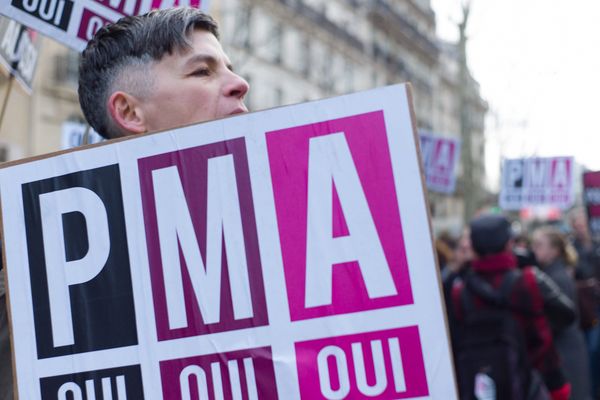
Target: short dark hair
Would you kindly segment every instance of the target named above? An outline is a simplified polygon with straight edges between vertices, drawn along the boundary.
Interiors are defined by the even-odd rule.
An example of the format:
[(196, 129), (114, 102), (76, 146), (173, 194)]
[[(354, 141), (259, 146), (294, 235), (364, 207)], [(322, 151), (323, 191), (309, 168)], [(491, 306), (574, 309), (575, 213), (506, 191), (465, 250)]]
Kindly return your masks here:
[[(148, 68), (155, 62), (159, 62), (165, 55), (178, 51), (185, 51), (191, 48), (190, 35), (195, 30), (206, 30), (219, 39), (217, 23), (212, 17), (195, 8), (188, 7), (155, 10), (143, 15), (125, 17), (100, 29), (89, 42), (81, 57), (79, 68), (79, 86), (78, 91), (81, 108), (89, 124), (99, 133), (106, 138), (119, 137), (121, 133), (110, 117), (107, 107), (108, 98), (116, 84), (129, 86), (133, 90), (147, 88), (153, 84)], [(132, 66), (134, 70), (128, 77), (123, 76)]]

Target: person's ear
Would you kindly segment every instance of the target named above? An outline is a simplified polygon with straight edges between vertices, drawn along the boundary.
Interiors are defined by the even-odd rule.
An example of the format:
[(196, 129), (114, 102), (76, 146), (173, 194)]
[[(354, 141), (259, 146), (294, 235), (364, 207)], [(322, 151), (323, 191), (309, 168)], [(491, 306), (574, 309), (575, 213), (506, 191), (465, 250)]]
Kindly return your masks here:
[(127, 93), (120, 91), (115, 91), (110, 97), (108, 101), (108, 110), (113, 120), (120, 129), (127, 134), (137, 134), (147, 132), (143, 111), (141, 109), (138, 99)]

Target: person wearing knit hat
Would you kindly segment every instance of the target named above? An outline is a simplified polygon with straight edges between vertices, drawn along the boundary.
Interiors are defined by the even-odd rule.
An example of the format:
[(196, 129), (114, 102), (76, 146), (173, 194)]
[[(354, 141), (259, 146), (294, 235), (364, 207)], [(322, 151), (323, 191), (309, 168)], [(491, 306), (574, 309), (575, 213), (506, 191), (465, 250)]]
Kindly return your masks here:
[[(463, 279), (459, 280), (453, 285), (450, 305), (457, 317), (455, 331), (466, 333), (465, 327), (464, 290), (477, 300), (474, 304), (478, 310), (489, 311), (496, 310), (500, 307), (508, 308), (512, 317), (525, 340), (527, 364), (539, 373), (552, 400), (565, 400), (569, 399), (571, 389), (563, 370), (552, 339), (551, 326), (568, 326), (575, 318), (575, 307), (569, 298), (565, 296), (551, 279), (537, 268), (533, 266), (518, 270), (516, 258), (512, 252), (513, 234), (510, 221), (505, 216), (494, 214), (486, 214), (477, 217), (470, 222), (470, 235), (475, 258), (471, 263), (471, 272)], [(513, 278), (506, 297), (502, 304), (492, 301), (499, 299), (485, 296), (491, 294), (496, 295), (507, 287), (505, 283), (509, 275)], [(541, 388), (536, 399), (548, 398), (545, 388)], [(470, 398), (471, 394), (460, 393), (465, 398)], [(461, 339), (459, 334), (456, 339), (459, 344)], [(533, 385), (533, 377), (527, 385)], [(552, 325), (548, 319), (552, 317)], [(461, 381), (459, 367), (459, 382)]]

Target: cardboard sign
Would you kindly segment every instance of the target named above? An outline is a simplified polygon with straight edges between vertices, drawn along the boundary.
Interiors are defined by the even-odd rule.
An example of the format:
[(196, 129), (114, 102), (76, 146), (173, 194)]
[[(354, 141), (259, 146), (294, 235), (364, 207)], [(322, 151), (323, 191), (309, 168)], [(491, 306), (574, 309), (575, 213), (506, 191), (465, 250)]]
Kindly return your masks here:
[(427, 188), (432, 191), (449, 194), (454, 192), (456, 180), (456, 166), (460, 157), (460, 139), (454, 138), (444, 137), (432, 134), (426, 131), (419, 131), (421, 153)]
[(124, 16), (142, 14), (154, 9), (161, 9), (176, 6), (190, 6), (207, 10), (209, 5), (207, 0), (64, 0), (0, 0), (0, 13), (68, 46), (78, 51), (82, 51), (98, 29), (110, 22), (114, 22)]
[(500, 207), (507, 210), (518, 210), (525, 207), (543, 205), (555, 206), (561, 209), (565, 209), (571, 206), (574, 200), (573, 193), (573, 157), (550, 157), (548, 158), (533, 158), (511, 159), (505, 160), (503, 166), (500, 199)]
[(36, 68), (41, 42), (38, 35), (34, 30), (25, 28), (24, 26), (8, 18), (0, 17), (0, 63), (10, 74), (14, 76), (27, 92), (31, 94), (32, 88), (32, 83)]
[(584, 203), (587, 210), (589, 227), (591, 233), (594, 238), (600, 238), (600, 171), (592, 172), (590, 171), (583, 174)]
[(407, 86), (399, 85), (347, 96), (237, 116), (167, 132), (110, 142), (0, 169), (3, 227), (18, 390), (21, 399), (111, 398), (127, 399), (227, 399), (456, 398), (439, 278), (435, 262)]

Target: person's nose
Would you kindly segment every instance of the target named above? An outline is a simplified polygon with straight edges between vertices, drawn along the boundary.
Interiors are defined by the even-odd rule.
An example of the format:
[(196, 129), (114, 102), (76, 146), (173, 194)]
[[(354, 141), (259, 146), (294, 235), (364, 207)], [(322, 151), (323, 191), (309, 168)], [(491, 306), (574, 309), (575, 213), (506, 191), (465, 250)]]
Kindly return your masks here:
[(226, 96), (231, 97), (235, 97), (241, 99), (246, 95), (249, 89), (249, 85), (247, 81), (236, 73), (232, 71), (228, 71), (227, 77), (227, 81), (224, 88)]

